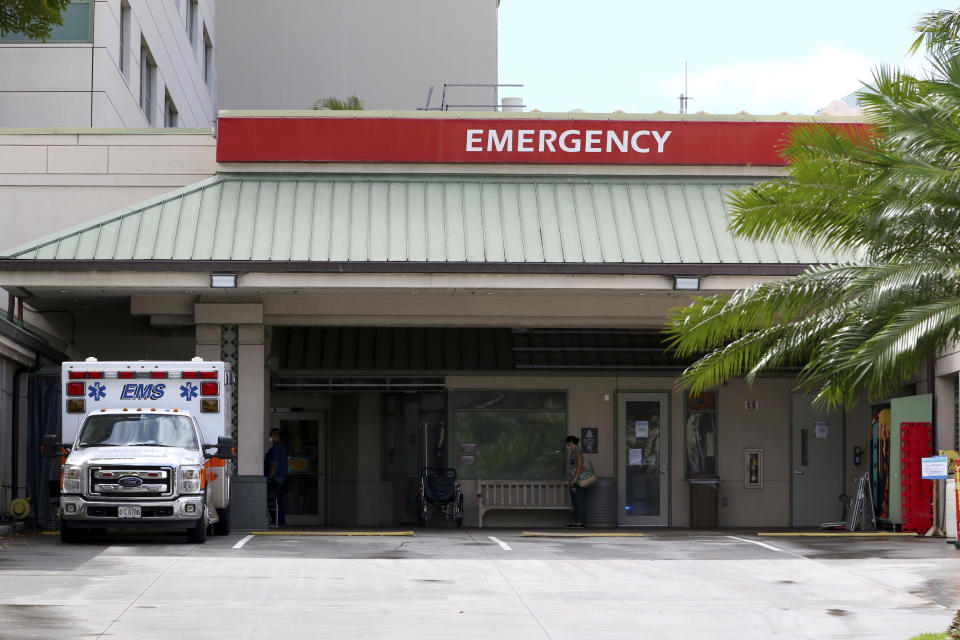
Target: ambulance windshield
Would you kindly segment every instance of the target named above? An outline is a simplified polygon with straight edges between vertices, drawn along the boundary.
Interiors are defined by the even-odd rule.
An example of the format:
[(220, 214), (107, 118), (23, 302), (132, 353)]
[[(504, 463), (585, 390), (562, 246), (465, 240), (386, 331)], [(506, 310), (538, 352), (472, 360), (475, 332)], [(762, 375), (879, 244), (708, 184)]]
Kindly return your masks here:
[(195, 430), (191, 420), (188, 416), (136, 414), (89, 415), (83, 426), (78, 441), (78, 447), (111, 446), (153, 446), (191, 448), (198, 448)]

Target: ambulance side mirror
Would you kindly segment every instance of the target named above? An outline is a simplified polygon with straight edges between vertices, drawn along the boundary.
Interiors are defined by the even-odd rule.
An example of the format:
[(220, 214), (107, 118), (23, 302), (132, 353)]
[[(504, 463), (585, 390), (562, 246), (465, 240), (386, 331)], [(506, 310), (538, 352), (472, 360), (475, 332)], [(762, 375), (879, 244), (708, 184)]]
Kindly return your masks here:
[[(215, 458), (219, 458), (229, 460), (235, 460), (237, 456), (236, 451), (236, 442), (232, 437), (226, 436), (220, 436), (216, 445), (205, 445), (204, 447), (205, 451), (204, 454), (206, 459)], [(207, 452), (206, 449), (212, 448), (216, 446), (216, 451), (212, 453)]]
[(57, 458), (61, 457), (70, 451), (71, 445), (58, 442), (60, 441), (56, 434), (47, 434), (42, 437), (41, 448), (42, 457), (51, 458)]

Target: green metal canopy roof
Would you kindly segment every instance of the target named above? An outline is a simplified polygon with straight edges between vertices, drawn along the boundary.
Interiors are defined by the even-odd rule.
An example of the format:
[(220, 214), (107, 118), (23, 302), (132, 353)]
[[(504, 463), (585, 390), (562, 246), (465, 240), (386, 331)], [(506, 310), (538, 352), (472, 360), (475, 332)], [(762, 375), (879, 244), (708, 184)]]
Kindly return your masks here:
[(1, 252), (0, 258), (30, 261), (101, 261), (123, 263), (146, 261), (298, 263), (413, 263), (609, 265), (796, 265), (836, 261), (835, 255), (788, 243), (760, 243), (734, 238), (727, 228), (726, 192), (752, 183), (727, 179), (610, 177), (371, 175), (288, 174), (282, 175), (222, 174), (43, 239)]

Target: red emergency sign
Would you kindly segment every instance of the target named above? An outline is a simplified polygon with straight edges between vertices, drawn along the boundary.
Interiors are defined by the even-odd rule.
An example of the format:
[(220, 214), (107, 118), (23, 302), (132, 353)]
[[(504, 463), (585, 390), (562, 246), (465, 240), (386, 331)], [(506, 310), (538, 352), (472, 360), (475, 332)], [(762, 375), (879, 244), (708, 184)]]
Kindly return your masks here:
[[(779, 153), (791, 129), (801, 123), (780, 121), (702, 121), (493, 118), (316, 117), (250, 117), (228, 116), (218, 119), (217, 161), (222, 163), (245, 162), (446, 163), (678, 165), (755, 165), (782, 166), (786, 163)], [(852, 124), (843, 126), (864, 130), (864, 125)]]

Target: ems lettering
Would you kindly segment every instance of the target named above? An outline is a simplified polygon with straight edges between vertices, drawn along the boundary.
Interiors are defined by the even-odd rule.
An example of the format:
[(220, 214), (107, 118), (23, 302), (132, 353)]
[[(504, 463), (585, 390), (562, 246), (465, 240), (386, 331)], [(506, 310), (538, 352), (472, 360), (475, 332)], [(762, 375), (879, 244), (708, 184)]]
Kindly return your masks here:
[(673, 131), (647, 130), (591, 130), (569, 129), (564, 130), (542, 129), (499, 130), (495, 129), (467, 129), (465, 151), (470, 152), (507, 153), (515, 152), (564, 153), (614, 153), (663, 154)]
[(132, 383), (124, 385), (121, 395), (121, 399), (126, 400), (158, 400), (163, 398), (165, 390), (165, 384), (138, 384)]

